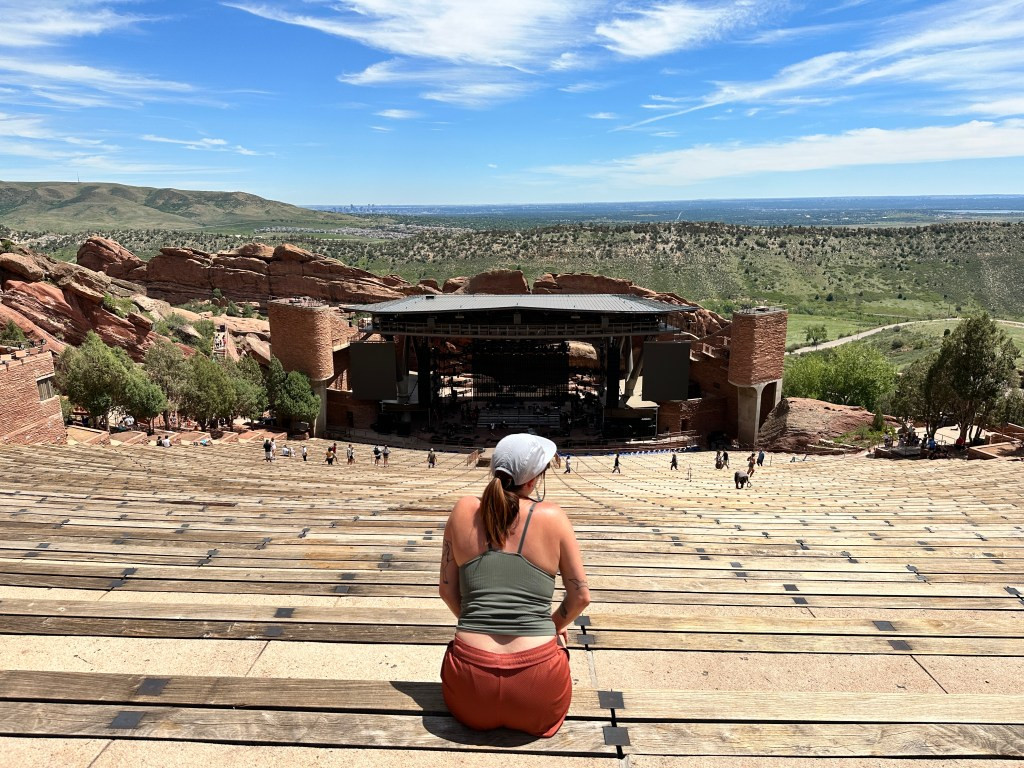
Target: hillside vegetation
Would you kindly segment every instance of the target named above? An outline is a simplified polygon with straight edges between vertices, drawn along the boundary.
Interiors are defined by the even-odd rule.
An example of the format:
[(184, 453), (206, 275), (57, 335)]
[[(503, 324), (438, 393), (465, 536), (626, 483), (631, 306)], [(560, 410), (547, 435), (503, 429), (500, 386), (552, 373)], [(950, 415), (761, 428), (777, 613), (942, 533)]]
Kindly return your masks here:
[[(91, 228), (90, 232), (112, 237), (146, 261), (167, 245), (191, 247), (210, 252), (230, 249), (253, 238), (273, 245), (288, 242), (380, 274), (398, 274), (411, 281), (469, 275), (496, 268), (522, 269), (530, 281), (546, 273), (590, 272), (625, 278), (652, 289), (674, 292), (722, 312), (751, 303), (781, 304), (808, 323), (821, 316), (852, 321), (844, 333), (860, 327), (912, 319), (946, 317), (981, 308), (999, 317), (1024, 319), (1024, 222), (960, 222), (908, 227), (766, 227), (711, 223), (569, 224), (528, 229), (476, 231), (441, 227), (420, 232), (395, 218), (367, 220), (372, 224), (346, 235), (290, 231), (253, 233), (253, 227), (176, 230), (124, 225)], [(19, 240), (58, 258), (73, 259), (84, 236), (65, 232), (61, 234), (33, 224), (34, 233), (13, 228), (6, 213), (0, 216), (0, 236)], [(229, 202), (238, 201), (238, 217), (277, 206), (311, 216), (331, 216), (238, 194), (189, 192), (190, 206), (206, 200), (224, 216), (230, 216)], [(152, 203), (176, 199), (168, 190), (150, 190)]]
[(519, 231), (432, 233), (397, 241), (335, 243), (323, 251), (376, 272), (396, 272), (409, 279), (470, 274), (494, 267), (521, 268), (532, 278), (545, 272), (587, 271), (633, 279), (636, 283), (728, 309), (730, 303), (766, 302), (782, 304), (797, 312), (915, 317), (954, 314), (958, 308), (983, 308), (999, 316), (1019, 317), (1024, 311), (1024, 223), (955, 223), (901, 228), (749, 227), (711, 223), (654, 223), (616, 226), (574, 225)]
[(121, 228), (187, 230), (207, 228), (252, 230), (257, 227), (275, 226), (336, 227), (367, 224), (369, 220), (348, 215), (306, 209), (241, 192), (210, 192), (141, 187), (100, 183), (0, 182), (0, 223), (14, 229), (24, 228), (39, 231), (72, 232)]

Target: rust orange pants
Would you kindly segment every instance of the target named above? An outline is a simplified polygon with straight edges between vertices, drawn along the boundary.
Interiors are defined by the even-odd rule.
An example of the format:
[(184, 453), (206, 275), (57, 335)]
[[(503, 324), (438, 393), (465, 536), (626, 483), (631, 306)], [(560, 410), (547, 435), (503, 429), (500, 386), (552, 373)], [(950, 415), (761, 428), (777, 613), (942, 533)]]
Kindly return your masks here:
[(448, 646), (441, 668), (442, 689), (445, 703), (455, 718), (468, 727), (479, 730), (507, 727), (541, 737), (551, 737), (557, 732), (565, 718), (571, 701), (572, 687), (567, 650), (554, 639), (549, 643), (521, 653), (497, 654), (477, 649), (456, 638)]

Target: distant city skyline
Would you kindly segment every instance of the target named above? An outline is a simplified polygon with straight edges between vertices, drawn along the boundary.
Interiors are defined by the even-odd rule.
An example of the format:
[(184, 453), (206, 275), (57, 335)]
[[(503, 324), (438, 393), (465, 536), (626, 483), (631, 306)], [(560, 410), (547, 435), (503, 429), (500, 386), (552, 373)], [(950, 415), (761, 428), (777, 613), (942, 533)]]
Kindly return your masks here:
[(487, 0), (229, 0), (225, 2), (121, 0), (0, 0), (0, 180), (18, 181), (88, 181), (189, 189), (238, 190), (297, 204), (367, 205), (493, 204), (914, 195), (1022, 194), (1024, 186), (1024, 0), (806, 0)]

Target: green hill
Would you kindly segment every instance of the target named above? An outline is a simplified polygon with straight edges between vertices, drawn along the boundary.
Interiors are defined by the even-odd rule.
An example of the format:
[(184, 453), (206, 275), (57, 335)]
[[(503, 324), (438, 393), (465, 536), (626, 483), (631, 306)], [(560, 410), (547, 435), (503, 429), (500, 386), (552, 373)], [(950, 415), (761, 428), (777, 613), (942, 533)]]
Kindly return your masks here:
[(9, 228), (39, 231), (71, 232), (127, 228), (179, 230), (214, 229), (225, 231), (278, 226), (328, 228), (368, 224), (368, 220), (347, 215), (311, 210), (262, 198), (244, 192), (214, 192), (151, 188), (102, 183), (0, 182), (0, 223)]
[(671, 291), (725, 310), (731, 304), (778, 303), (797, 313), (874, 315), (894, 319), (948, 316), (962, 309), (983, 308), (1001, 317), (1024, 317), (1024, 223), (962, 222), (910, 227), (764, 227), (682, 222), (621, 225), (580, 224), (515, 231), (428, 233), (418, 237), (384, 242), (339, 243), (324, 252), (377, 272), (396, 272), (410, 280), (429, 275), (439, 279), (455, 274), (469, 274), (493, 267), (522, 268), (531, 279), (542, 273), (586, 271), (627, 278), (650, 288)]

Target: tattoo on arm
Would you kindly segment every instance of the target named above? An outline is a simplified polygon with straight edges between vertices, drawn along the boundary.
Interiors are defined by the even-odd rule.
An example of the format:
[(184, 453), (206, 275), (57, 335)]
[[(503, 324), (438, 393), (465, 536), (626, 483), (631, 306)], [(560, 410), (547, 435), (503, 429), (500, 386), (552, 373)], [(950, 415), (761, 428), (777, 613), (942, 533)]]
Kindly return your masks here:
[(443, 550), (441, 568), (441, 579), (444, 584), (449, 584), (447, 573), (448, 566), (453, 560), (451, 549), (451, 544), (446, 538), (443, 543)]
[(573, 578), (566, 579), (566, 581), (574, 586), (578, 590), (589, 586), (586, 580)]

